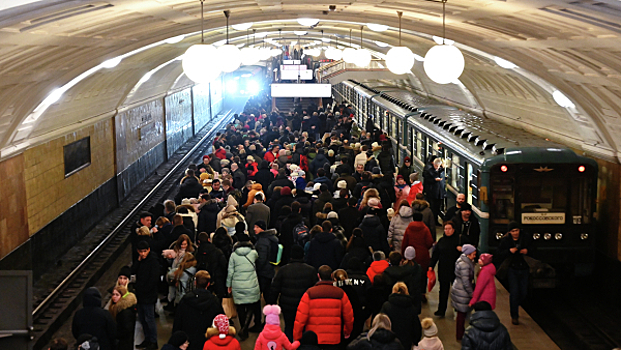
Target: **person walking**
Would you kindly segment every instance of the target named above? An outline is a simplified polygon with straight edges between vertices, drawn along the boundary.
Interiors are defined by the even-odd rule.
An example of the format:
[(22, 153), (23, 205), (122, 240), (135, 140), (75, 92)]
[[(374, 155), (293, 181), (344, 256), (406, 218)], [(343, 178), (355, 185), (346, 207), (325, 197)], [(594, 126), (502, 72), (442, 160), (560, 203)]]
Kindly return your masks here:
[(481, 266), (472, 298), (469, 305), (471, 307), (478, 302), (485, 301), (491, 305), (492, 310), (494, 310), (496, 305), (496, 287), (495, 282), (496, 268), (492, 262), (493, 256), (490, 254), (484, 253), (479, 257), (478, 264)]
[(235, 338), (236, 332), (234, 327), (230, 326), (229, 320), (223, 313), (215, 317), (213, 321), (212, 327), (208, 328), (205, 334), (206, 342), (204, 343), (203, 350), (242, 350), (238, 340)]
[(385, 314), (381, 313), (374, 317), (371, 327), (368, 332), (362, 334), (347, 346), (347, 350), (404, 350), (403, 346), (397, 338), (396, 334), (391, 330), (392, 326), (390, 318)]
[(479, 349), (494, 350), (511, 350), (514, 348), (511, 341), (509, 333), (505, 326), (501, 323), (498, 317), (492, 309), (491, 305), (484, 301), (481, 301), (474, 304), (474, 312), (470, 320), (470, 325), (464, 334), (462, 341), (462, 350), (475, 350)]
[(298, 348), (301, 342), (297, 341), (291, 342), (280, 328), (280, 314), (281, 310), (278, 305), (267, 305), (262, 309), (265, 316), (266, 324), (263, 330), (259, 335), (256, 341), (254, 350), (294, 350)]
[(143, 326), (145, 341), (137, 346), (139, 348), (145, 348), (148, 350), (153, 350), (158, 349), (157, 340), (157, 329), (155, 319), (155, 306), (158, 296), (158, 291), (157, 287), (160, 280), (160, 265), (157, 257), (150, 250), (149, 244), (145, 241), (138, 242), (137, 250), (139, 256), (137, 262), (132, 265), (132, 272), (136, 277), (135, 292), (138, 302), (138, 316), (139, 320)]
[(437, 263), (438, 267), (439, 296), (438, 309), (433, 315), (440, 317), (444, 317), (447, 307), (448, 299), (452, 284), (455, 279), (455, 263), (461, 254), (458, 249), (459, 245), (459, 238), (455, 233), (455, 223), (452, 221), (446, 221), (444, 224), (444, 235), (438, 241), (434, 247), (433, 252), (428, 269), (430, 271), (434, 269)]
[(71, 329), (74, 338), (77, 339), (85, 333), (97, 338), (101, 350), (114, 350), (116, 347), (117, 330), (115, 322), (113, 318), (109, 312), (105, 311), (102, 307), (101, 295), (98, 289), (94, 287), (90, 287), (85, 292), (83, 299), (83, 308), (77, 311), (73, 317)]
[(462, 254), (456, 262), (455, 265), (455, 278), (451, 292), (451, 298), (454, 309), (457, 310), (456, 329), (456, 338), (459, 342), (463, 338), (465, 321), (470, 310), (469, 303), (472, 297), (474, 286), (473, 287), (474, 273), (474, 260), (477, 254), (476, 249), (473, 245), (467, 244), (462, 246)]
[(414, 346), (412, 350), (444, 350), (443, 344), (437, 335), (438, 330), (436, 325), (432, 318), (424, 318), (421, 322), (422, 327), (423, 331), (424, 337), (419, 341), (418, 346)]
[[(421, 325), (418, 317), (419, 309), (413, 303), (413, 298), (411, 298), (406, 284), (402, 282), (396, 282), (392, 288), (392, 293), (382, 307), (380, 312), (387, 315), (391, 321), (393, 331), (405, 349), (411, 349), (412, 345), (416, 346), (421, 336)], [(418, 292), (414, 291), (415, 295)]]

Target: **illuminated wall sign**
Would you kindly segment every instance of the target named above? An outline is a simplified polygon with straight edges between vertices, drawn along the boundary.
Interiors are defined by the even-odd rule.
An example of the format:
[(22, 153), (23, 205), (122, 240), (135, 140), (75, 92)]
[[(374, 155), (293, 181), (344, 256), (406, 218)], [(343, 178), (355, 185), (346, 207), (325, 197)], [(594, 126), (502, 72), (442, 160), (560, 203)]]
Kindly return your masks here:
[(280, 75), (280, 79), (283, 80), (297, 80), (299, 75), (301, 80), (312, 80), (313, 78), (313, 71), (311, 70), (303, 70), (299, 71), (295, 70), (281, 70)]
[(280, 70), (304, 70), (308, 69), (307, 66), (308, 65), (280, 65)]
[(316, 98), (321, 97), (331, 97), (331, 84), (271, 84), (271, 97), (314, 97)]
[(290, 64), (297, 65), (301, 64), (301, 60), (283, 60), (283, 64)]
[(522, 213), (522, 224), (565, 224), (565, 213)]

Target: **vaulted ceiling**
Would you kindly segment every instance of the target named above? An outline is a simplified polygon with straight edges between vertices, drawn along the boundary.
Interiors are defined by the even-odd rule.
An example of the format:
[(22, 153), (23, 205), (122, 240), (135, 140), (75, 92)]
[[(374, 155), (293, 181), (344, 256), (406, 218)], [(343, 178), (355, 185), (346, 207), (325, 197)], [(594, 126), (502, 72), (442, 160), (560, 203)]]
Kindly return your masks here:
[[(119, 109), (193, 84), (182, 73), (180, 62), (175, 60), (191, 45), (198, 42), (200, 28), (200, 0), (4, 0), (0, 7), (0, 158), (8, 157), (30, 146), (115, 114)], [(420, 62), (415, 65), (412, 75), (400, 82), (423, 93), (477, 110), (489, 117), (529, 130), (610, 160), (621, 158), (621, 3), (613, 0), (537, 1), (450, 0), (446, 4), (446, 37), (455, 41), (466, 55), (466, 69), (458, 84), (438, 85), (427, 79)], [(308, 1), (290, 0), (205, 0), (206, 42), (217, 42), (225, 37), (223, 10), (231, 10), (230, 24), (254, 22), (253, 30), (274, 32), (303, 29), (294, 19), (301, 17), (313, 17), (322, 20), (317, 27), (309, 30), (308, 36), (337, 35), (341, 43), (353, 29), (356, 38), (362, 24), (375, 22), (392, 28), (379, 34), (364, 28), (364, 46), (383, 54), (387, 49), (376, 46), (374, 40), (398, 45), (396, 11), (403, 11), (403, 43), (422, 57), (433, 44), (431, 35), (442, 36), (442, 3), (423, 0)], [(555, 89), (562, 91), (578, 106), (571, 110), (559, 107), (550, 94)], [(126, 54), (119, 65), (110, 69), (99, 68), (103, 61)], [(495, 56), (511, 61), (520, 68), (506, 70), (493, 62)], [(48, 96), (62, 85), (67, 91), (56, 102)], [(234, 41), (245, 42), (246, 32), (230, 31)], [(180, 43), (166, 43), (162, 41), (181, 35), (187, 35)], [(144, 74), (157, 69), (148, 81), (141, 81)], [(50, 108), (35, 110), (46, 99)], [(86, 71), (88, 78), (74, 80)], [(336, 11), (329, 11), (329, 5), (336, 5)]]

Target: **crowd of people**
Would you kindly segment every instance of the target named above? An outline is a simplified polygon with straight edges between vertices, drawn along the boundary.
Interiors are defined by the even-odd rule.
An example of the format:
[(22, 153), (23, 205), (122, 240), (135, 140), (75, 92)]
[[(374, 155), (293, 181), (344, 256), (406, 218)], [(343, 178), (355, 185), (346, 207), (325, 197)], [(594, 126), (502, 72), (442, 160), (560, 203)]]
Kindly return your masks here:
[[(131, 230), (132, 265), (122, 269), (107, 312), (102, 309), (100, 292), (92, 287), (84, 294), (84, 307), (75, 314), (72, 331), (79, 344), (97, 341), (101, 350), (134, 350), (135, 324), (138, 319), (145, 335), (138, 348), (157, 349), (156, 308), (161, 302), (174, 317), (173, 336), (161, 349), (240, 349), (239, 341), (245, 341), (252, 332), (260, 333), (254, 350), (335, 349), (362, 350), (443, 349), (433, 318), (420, 319), (421, 304), (427, 302), (428, 278), (437, 265), (440, 299), (436, 317), (445, 317), (449, 294), (456, 313), (456, 336), (463, 349), (511, 349), (509, 334), (494, 312), (496, 301), (495, 273), (500, 266), (508, 267), (513, 324), (518, 324), (518, 306), (524, 298), (528, 274), (523, 257), (530, 253), (528, 236), (520, 234), (520, 226), (512, 222), (496, 256), (477, 252), (480, 227), (463, 193), (458, 196), (456, 206), (441, 212), (444, 195), (444, 170), (441, 158), (431, 158), (420, 175), (408, 157), (400, 168), (394, 159), (392, 145), (387, 136), (371, 124), (362, 128), (353, 120), (353, 111), (345, 105), (297, 107), (289, 113), (265, 112), (272, 107), (268, 97), (255, 97), (213, 141), (213, 151), (199, 164), (186, 169), (176, 197), (141, 214)], [(436, 228), (440, 224), (445, 232), (436, 242)], [(475, 262), (482, 266), (475, 285)], [(464, 323), (473, 309), (468, 330)], [(233, 328), (235, 313), (239, 326)]]

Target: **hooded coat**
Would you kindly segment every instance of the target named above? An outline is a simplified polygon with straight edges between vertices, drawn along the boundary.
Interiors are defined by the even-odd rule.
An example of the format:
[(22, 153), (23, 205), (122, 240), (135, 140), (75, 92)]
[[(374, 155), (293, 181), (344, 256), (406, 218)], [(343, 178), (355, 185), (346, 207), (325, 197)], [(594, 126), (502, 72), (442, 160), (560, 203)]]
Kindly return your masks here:
[(307, 258), (307, 263), (317, 269), (323, 265), (328, 265), (334, 270), (338, 269), (344, 254), (344, 249), (342, 245), (332, 232), (322, 232), (317, 233), (310, 243)]
[(187, 198), (197, 198), (203, 188), (203, 187), (195, 177), (187, 177), (180, 186), (177, 194), (174, 199), (176, 204), (180, 206), (182, 199)]
[(373, 251), (382, 251), (388, 255), (389, 249), (390, 251), (387, 238), (386, 230), (380, 219), (377, 215), (368, 214), (363, 217), (359, 227), (363, 232), (363, 236), (367, 244), (372, 247)]
[(258, 254), (251, 242), (239, 242), (234, 245), (232, 254), (229, 261), (228, 274), (226, 283), (227, 287), (232, 287), (232, 293), (235, 304), (250, 304), (260, 300), (261, 295), (259, 285), (256, 269), (256, 261), (258, 258)]
[(194, 289), (196, 290), (186, 293), (175, 310), (175, 317), (172, 332), (181, 331), (185, 332), (188, 336), (190, 345), (187, 350), (201, 350), (206, 340), (205, 335), (207, 330), (212, 324), (214, 318), (218, 315), (224, 313), (220, 300), (208, 290), (204, 289)]
[(496, 303), (496, 289), (495, 280), (496, 268), (493, 263), (489, 263), (482, 267), (478, 276), (477, 281), (472, 298), (470, 302), (472, 305), (480, 301), (484, 301), (490, 304), (492, 308), (492, 310), (495, 309)]
[(417, 310), (421, 307), (416, 307), (411, 296), (403, 294), (394, 293), (389, 296), (388, 300), (382, 305), (381, 313), (385, 313), (391, 320), (392, 330), (396, 335), (405, 349), (411, 349), (412, 345), (417, 345), (422, 333), (422, 329)]
[(472, 297), (473, 293), (474, 265), (474, 264), (466, 255), (462, 254), (455, 264), (455, 279), (450, 293), (453, 307), (459, 312), (466, 313), (470, 310), (469, 303)]
[(261, 184), (262, 188), (267, 189), (271, 183), (274, 179), (274, 174), (270, 171), (268, 162), (264, 161), (259, 165), (259, 169), (256, 175), (255, 176), (255, 181), (260, 184)]
[(220, 210), (220, 208), (215, 200), (212, 199), (206, 202), (200, 207), (200, 211), (198, 215), (198, 219), (197, 232), (199, 233), (203, 232), (210, 233), (215, 231), (217, 227), (216, 226), (217, 216)]
[(252, 204), (253, 204), (254, 198), (257, 193), (263, 193), (265, 200), (265, 194), (263, 191), (263, 187), (260, 183), (256, 183), (251, 186), (251, 189), (248, 194), (248, 198), (246, 202), (242, 207), (246, 208)]
[(273, 244), (278, 244), (278, 239), (276, 236), (276, 230), (272, 229), (258, 233), (257, 240), (255, 246), (258, 256), (256, 263), (256, 271), (258, 276), (268, 278), (271, 280), (274, 276), (275, 272), (275, 267), (269, 261)]
[(280, 325), (272, 324), (266, 324), (263, 330), (259, 335), (256, 341), (255, 345), (254, 350), (294, 350), (298, 348), (300, 344), (299, 341), (294, 341), (292, 344), (281, 329)]
[(302, 297), (307, 289), (315, 285), (317, 281), (317, 272), (313, 267), (300, 261), (292, 260), (290, 263), (280, 268), (273, 279), (270, 296), (273, 299), (265, 302), (268, 304), (275, 304), (277, 299), (283, 313), (295, 313)]
[(494, 311), (488, 310), (483, 311), (478, 311), (472, 314), (470, 321), (470, 325), (466, 330), (462, 342), (462, 350), (508, 350), (513, 349), (509, 333), (504, 325), (500, 321)]
[[(417, 264), (413, 265), (405, 264), (406, 265), (394, 266), (389, 266), (383, 273), (389, 286), (393, 286), (396, 282), (404, 282), (408, 288), (408, 291), (417, 291), (421, 290), (421, 286), (422, 268)], [(421, 313), (421, 298), (419, 293), (410, 292), (410, 297), (412, 300), (417, 315)]]
[(408, 226), (405, 232), (401, 247), (401, 252), (403, 256), (406, 248), (409, 246), (413, 246), (416, 252), (416, 256), (414, 260), (422, 267), (423, 271), (426, 271), (430, 261), (430, 255), (429, 250), (433, 245), (433, 241), (429, 230), (423, 222), (419, 221), (412, 221)]
[(115, 322), (110, 313), (102, 308), (101, 303), (101, 295), (97, 288), (91, 287), (85, 291), (83, 298), (83, 308), (77, 311), (74, 316), (72, 323), (72, 333), (75, 339), (84, 333), (97, 337), (101, 350), (114, 350), (117, 336), (117, 331)]
[(375, 333), (372, 335), (370, 340), (367, 340), (367, 332), (362, 334), (347, 346), (347, 350), (403, 350), (405, 349), (401, 343), (397, 338), (395, 333), (389, 330), (383, 329), (377, 329)]
[(413, 208), (406, 206), (401, 206), (399, 210), (398, 214), (394, 216), (390, 222), (388, 233), (388, 241), (390, 245), (394, 251), (401, 251), (401, 245), (406, 230), (410, 222), (412, 222)]
[(381, 274), (388, 268), (390, 264), (385, 260), (378, 260), (380, 261), (375, 261), (371, 264), (367, 270), (367, 277), (368, 275), (370, 281), (373, 282), (375, 276)]
[(435, 241), (436, 230), (436, 226), (434, 216), (432, 211), (428, 202), (424, 200), (415, 200), (412, 204), (413, 210), (422, 214), (423, 216), (423, 222), (429, 229), (433, 240)]
[(218, 328), (208, 328), (205, 336), (208, 340), (204, 343), (203, 350), (242, 350), (239, 341), (235, 337), (236, 332), (234, 327), (229, 327), (229, 333), (223, 338), (219, 338)]
[(322, 153), (318, 153), (315, 158), (311, 161), (309, 165), (309, 169), (313, 176), (317, 178), (317, 171), (321, 168), (323, 168), (324, 164), (329, 163), (329, 161), (327, 157)]
[(115, 305), (111, 305), (109, 309), (116, 308), (116, 316), (115, 318), (117, 330), (117, 338), (118, 342), (116, 348), (118, 350), (134, 350), (134, 338), (136, 318), (136, 311), (137, 299), (133, 293), (126, 293)]

